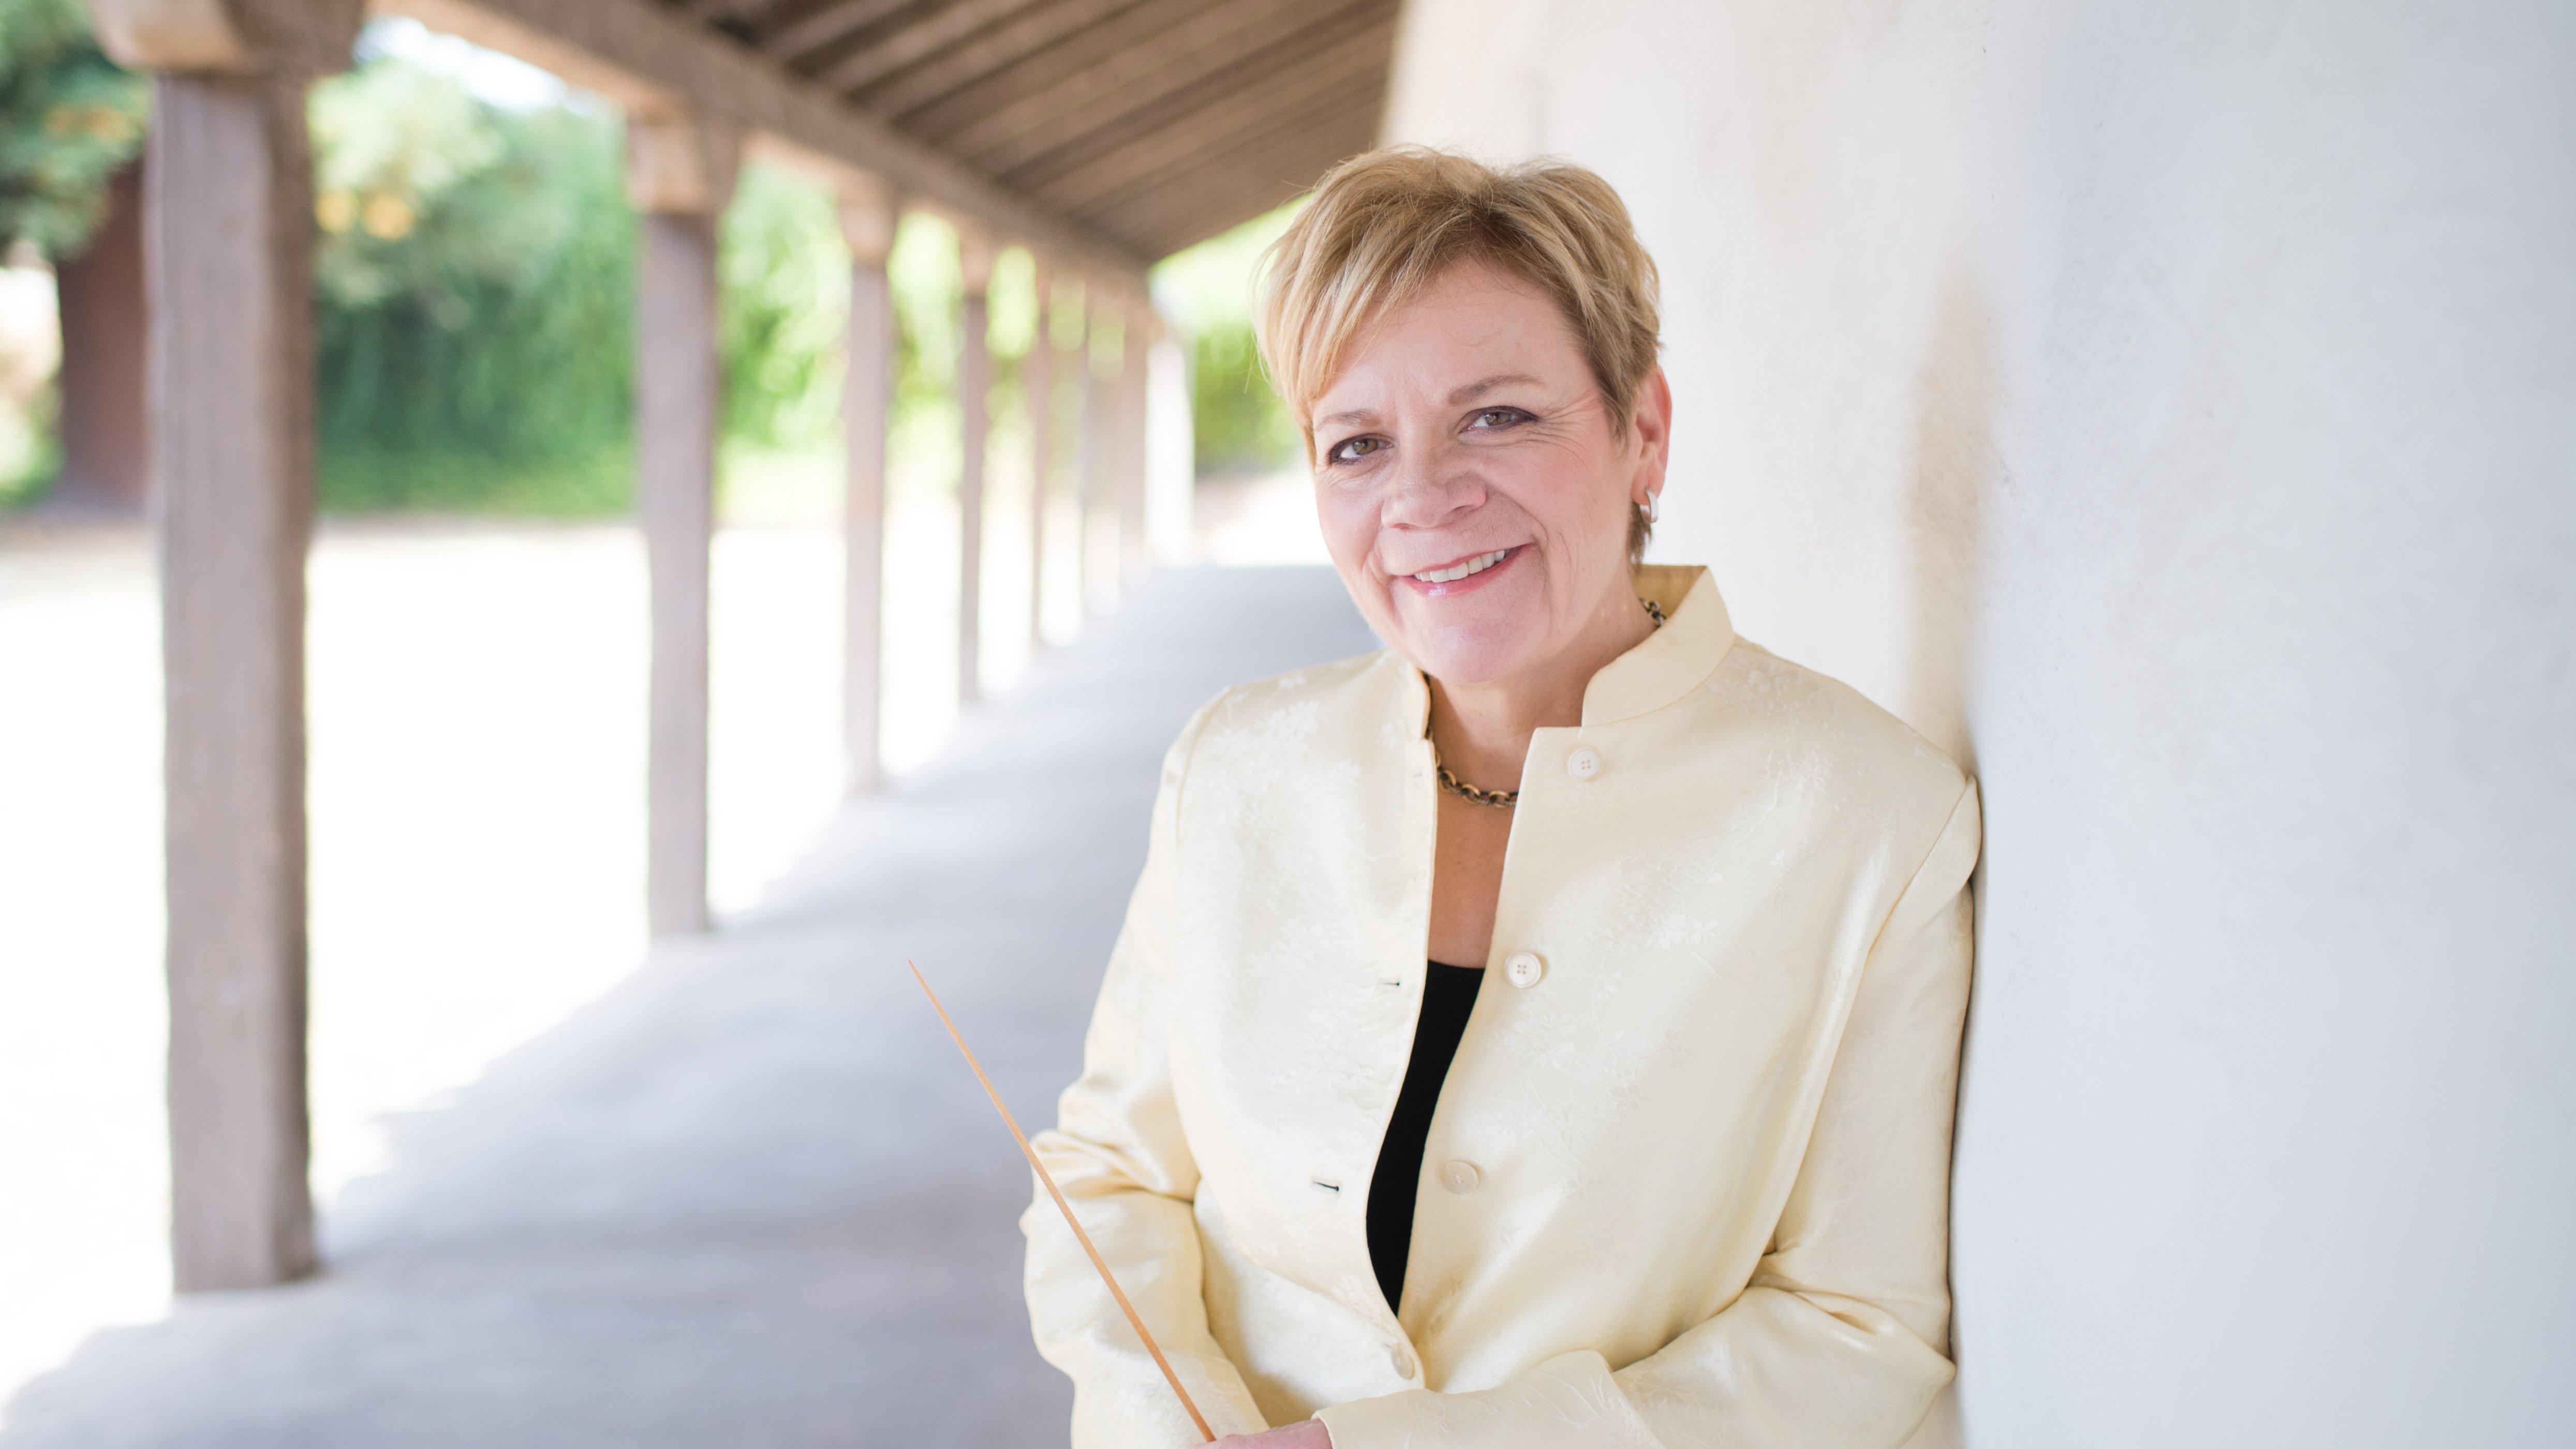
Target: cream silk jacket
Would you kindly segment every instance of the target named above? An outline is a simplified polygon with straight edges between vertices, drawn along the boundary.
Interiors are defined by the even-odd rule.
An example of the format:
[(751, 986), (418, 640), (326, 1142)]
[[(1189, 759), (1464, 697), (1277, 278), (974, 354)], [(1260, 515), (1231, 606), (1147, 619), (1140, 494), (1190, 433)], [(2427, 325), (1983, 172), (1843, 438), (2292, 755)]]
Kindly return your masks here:
[[(1486, 978), (1430, 1126), (1401, 1314), (1385, 1303), (1365, 1242), (1366, 1193), (1408, 1059), (1424, 981), (1436, 810), (1426, 682), (1387, 652), (1230, 690), (1201, 711), (1168, 753), (1149, 850), (1086, 1040), (1086, 1067), (1035, 1146), (1220, 1436), (1321, 1414), (1338, 1449), (1624, 1446), (1894, 1449), (1947, 1381), (1946, 1200), (1956, 1067), (1973, 940), (1966, 885), (1980, 845), (1975, 790), (1947, 758), (1855, 692), (1739, 639), (1704, 569), (1646, 568), (1637, 583), (1671, 621), (1590, 681), (1580, 727), (1538, 730), (1527, 755)], [(1188, 1445), (1198, 1435), (1044, 1195), (1026, 1213), (1026, 1289), (1040, 1350), (1075, 1380), (1077, 1449)]]

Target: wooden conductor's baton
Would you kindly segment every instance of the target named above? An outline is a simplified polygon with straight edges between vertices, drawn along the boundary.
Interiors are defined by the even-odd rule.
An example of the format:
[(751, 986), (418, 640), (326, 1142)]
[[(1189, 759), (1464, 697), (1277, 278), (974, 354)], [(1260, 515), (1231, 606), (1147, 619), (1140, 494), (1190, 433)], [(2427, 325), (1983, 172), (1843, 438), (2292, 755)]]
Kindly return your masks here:
[(1139, 1314), (1116, 1281), (1106, 1261), (1076, 1217), (1072, 1208), (917, 966), (908, 960), (907, 966), (980, 1083), (1128, 1321), (1163, 1374), (1205, 1443), (1217, 1438), (1188, 1393)]

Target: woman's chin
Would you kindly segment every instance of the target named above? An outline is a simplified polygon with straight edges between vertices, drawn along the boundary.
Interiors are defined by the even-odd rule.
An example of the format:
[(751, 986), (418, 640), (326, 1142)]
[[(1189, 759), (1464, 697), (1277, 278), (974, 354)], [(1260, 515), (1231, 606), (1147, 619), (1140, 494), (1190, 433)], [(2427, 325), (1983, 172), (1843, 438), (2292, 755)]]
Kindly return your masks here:
[(1542, 578), (1528, 565), (1537, 561), (1515, 557), (1461, 588), (1453, 585), (1427, 591), (1406, 578), (1390, 581), (1386, 606), (1397, 634), (1388, 641), (1411, 662), (1435, 678), (1462, 686), (1507, 678), (1539, 662), (1547, 647), (1547, 600)]
[(1533, 661), (1533, 641), (1518, 629), (1453, 625), (1444, 627), (1407, 629), (1399, 651), (1426, 674), (1451, 685), (1476, 685), (1507, 678), (1527, 668)]

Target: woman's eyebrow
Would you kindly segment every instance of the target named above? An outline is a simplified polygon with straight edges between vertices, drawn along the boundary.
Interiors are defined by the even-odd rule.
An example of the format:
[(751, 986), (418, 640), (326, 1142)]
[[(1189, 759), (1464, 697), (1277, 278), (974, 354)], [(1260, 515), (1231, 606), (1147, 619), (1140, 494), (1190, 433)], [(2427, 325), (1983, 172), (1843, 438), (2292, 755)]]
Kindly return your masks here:
[(1494, 389), (1508, 385), (1536, 385), (1539, 380), (1525, 372), (1490, 376), (1465, 385), (1452, 391), (1447, 401), (1451, 406), (1463, 405)]
[[(1462, 405), (1498, 388), (1514, 385), (1537, 386), (1540, 380), (1527, 373), (1509, 373), (1489, 376), (1461, 386), (1448, 394), (1447, 403), (1451, 406)], [(1362, 408), (1318, 416), (1315, 421), (1317, 426), (1367, 425), (1378, 421), (1378, 414), (1372, 409)]]

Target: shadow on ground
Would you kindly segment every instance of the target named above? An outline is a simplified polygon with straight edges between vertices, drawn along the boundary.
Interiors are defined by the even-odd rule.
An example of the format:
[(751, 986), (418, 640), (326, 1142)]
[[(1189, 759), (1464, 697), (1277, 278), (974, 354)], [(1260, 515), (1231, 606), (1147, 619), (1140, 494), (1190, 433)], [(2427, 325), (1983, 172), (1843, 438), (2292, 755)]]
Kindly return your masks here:
[(500, 1065), (451, 1107), (395, 1123), (392, 1169), (351, 1186), (324, 1225), (329, 1272), (284, 1290), (190, 1298), (165, 1322), (104, 1333), (9, 1404), (0, 1447), (259, 1446), (263, 1449), (564, 1446), (1061, 1445), (1070, 1388), (1031, 1348), (1019, 1296), (1017, 1215), (1029, 1196), (1025, 1169), (901, 968), (919, 959), (1024, 1120), (1046, 1121), (1078, 1062), (1081, 1030), (1136, 870), (1161, 751), (1194, 706), (1223, 685), (1374, 647), (1331, 575), (1320, 569), (1210, 569), (1159, 574), (1081, 642), (1040, 662), (1010, 696), (969, 717), (939, 760), (842, 815), (766, 903), (707, 939), (665, 948), (617, 990)]

